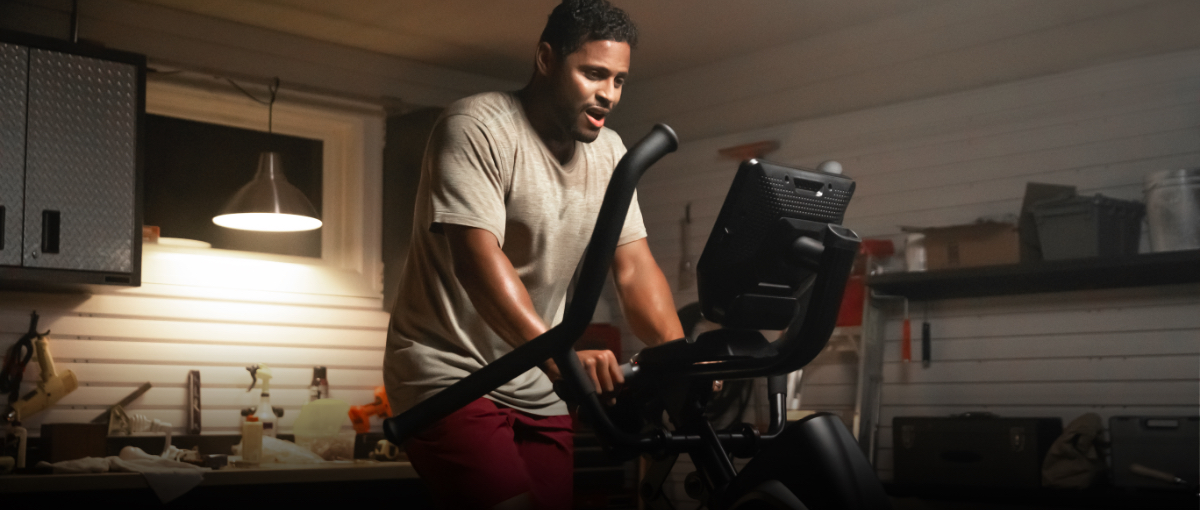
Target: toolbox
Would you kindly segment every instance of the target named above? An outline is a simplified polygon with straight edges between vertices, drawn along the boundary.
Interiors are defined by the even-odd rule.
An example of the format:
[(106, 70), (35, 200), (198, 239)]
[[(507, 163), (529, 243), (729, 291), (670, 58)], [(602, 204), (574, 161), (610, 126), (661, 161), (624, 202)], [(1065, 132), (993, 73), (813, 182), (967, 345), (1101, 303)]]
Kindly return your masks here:
[(1115, 199), (1098, 195), (1091, 197), (1074, 197), (1037, 203), (1032, 206), (1044, 260), (1061, 260), (1094, 257), (1114, 257), (1137, 255), (1139, 247), (1142, 220), (1146, 209), (1140, 202)]
[(1062, 418), (1004, 418), (986, 413), (982, 415), (971, 414), (951, 417), (893, 417), (894, 465), (894, 479), (897, 484), (949, 485), (1004, 487), (1041, 487), (1042, 463), (1051, 445), (1063, 430)]
[(1156, 471), (1171, 474), (1188, 483), (1197, 484), (1200, 467), (1200, 416), (1112, 416), (1109, 421), (1113, 478), (1114, 485), (1124, 487), (1167, 488), (1184, 486), (1135, 473), (1131, 466), (1137, 464)]

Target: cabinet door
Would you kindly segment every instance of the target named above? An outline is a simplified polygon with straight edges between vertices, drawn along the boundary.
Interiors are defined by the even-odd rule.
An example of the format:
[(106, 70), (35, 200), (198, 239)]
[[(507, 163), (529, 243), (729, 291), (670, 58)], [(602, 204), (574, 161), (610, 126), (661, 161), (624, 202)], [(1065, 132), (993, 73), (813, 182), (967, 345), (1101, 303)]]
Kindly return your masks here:
[(99, 271), (129, 272), (133, 270), (136, 171), (137, 69), (132, 65), (35, 49), (30, 49), (23, 265), (30, 267)]
[(28, 48), (0, 42), (0, 265), (17, 266), (21, 265), (24, 177), (26, 93), (28, 62)]

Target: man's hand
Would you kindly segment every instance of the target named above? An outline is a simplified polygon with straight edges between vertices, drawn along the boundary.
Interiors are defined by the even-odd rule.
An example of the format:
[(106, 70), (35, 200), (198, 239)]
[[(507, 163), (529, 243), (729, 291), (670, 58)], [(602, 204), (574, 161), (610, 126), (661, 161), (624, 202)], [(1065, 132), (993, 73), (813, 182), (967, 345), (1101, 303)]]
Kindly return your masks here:
[[(602, 397), (611, 397), (616, 391), (619, 385), (625, 382), (620, 368), (620, 364), (613, 353), (608, 350), (584, 350), (575, 352), (586, 375), (591, 379), (597, 394)], [(561, 379), (561, 372), (552, 359), (548, 360), (543, 369), (553, 382)]]
[(617, 386), (625, 382), (619, 364), (611, 350), (585, 350), (583, 351), (576, 351), (585, 372), (591, 379), (596, 389), (597, 394), (602, 395), (615, 393)]

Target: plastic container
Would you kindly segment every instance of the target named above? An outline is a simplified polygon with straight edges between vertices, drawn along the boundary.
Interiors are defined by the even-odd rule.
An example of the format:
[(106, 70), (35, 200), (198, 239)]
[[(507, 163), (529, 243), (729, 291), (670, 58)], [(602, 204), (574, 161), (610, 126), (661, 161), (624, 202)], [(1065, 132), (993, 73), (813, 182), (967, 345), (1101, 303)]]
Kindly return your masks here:
[(1144, 206), (1140, 202), (1121, 200), (1098, 195), (1091, 197), (1076, 197), (1039, 203), (1032, 206), (1044, 260), (1059, 260), (1098, 257), (1114, 257), (1135, 255), (1138, 251), (1142, 218), (1145, 212)]
[(242, 443), (241, 454), (243, 462), (254, 464), (262, 462), (263, 446), (263, 423), (255, 416), (249, 416), (242, 426)]
[(1200, 249), (1200, 168), (1161, 171), (1147, 175), (1144, 188), (1151, 251), (1155, 252)]
[(349, 414), (350, 404), (336, 399), (320, 399), (308, 403), (303, 406), (297, 419), (293, 425), (295, 443), (319, 455), (326, 460), (349, 460), (353, 458), (355, 435), (355, 430), (344, 427), (350, 423)]

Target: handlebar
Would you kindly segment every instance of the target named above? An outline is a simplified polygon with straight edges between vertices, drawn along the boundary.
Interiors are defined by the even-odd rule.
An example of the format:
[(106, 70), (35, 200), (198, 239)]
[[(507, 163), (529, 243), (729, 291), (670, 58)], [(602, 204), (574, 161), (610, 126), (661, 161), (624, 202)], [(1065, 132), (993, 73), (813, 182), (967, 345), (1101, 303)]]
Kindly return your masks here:
[(618, 163), (608, 184), (592, 236), (584, 254), (583, 264), (570, 304), (561, 323), (401, 414), (384, 420), (383, 429), (388, 440), (399, 445), (416, 433), (552, 357), (563, 372), (564, 382), (573, 393), (600, 406), (592, 385), (571, 348), (590, 322), (602, 290), (638, 180), (651, 165), (678, 147), (678, 138), (672, 129), (659, 123), (641, 140), (631, 148)]

